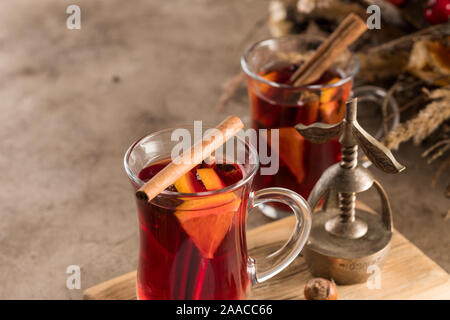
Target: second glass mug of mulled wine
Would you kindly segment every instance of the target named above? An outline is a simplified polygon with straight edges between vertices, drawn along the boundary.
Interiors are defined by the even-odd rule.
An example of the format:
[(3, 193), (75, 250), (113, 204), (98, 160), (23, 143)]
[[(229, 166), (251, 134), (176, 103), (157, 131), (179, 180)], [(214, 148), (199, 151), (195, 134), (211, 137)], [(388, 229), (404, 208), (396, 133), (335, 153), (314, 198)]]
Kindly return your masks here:
[[(308, 36), (289, 36), (264, 40), (256, 43), (246, 50), (241, 60), (241, 65), (246, 75), (251, 108), (252, 125), (254, 129), (269, 129), (265, 136), (269, 145), (271, 144), (271, 129), (279, 129), (279, 149), (270, 152), (278, 152), (280, 163), (278, 174), (272, 175), (256, 175), (256, 188), (262, 188), (270, 186), (284, 187), (295, 191), (306, 198), (325, 169), (339, 161), (341, 156), (340, 145), (337, 139), (323, 144), (314, 144), (307, 141), (295, 130), (294, 126), (299, 123), (307, 125), (317, 122), (333, 124), (342, 120), (345, 113), (345, 105), (351, 93), (353, 80), (359, 68), (358, 60), (349, 50), (345, 51), (315, 83), (298, 87), (290, 84), (290, 77), (297, 69), (320, 45), (324, 39), (320, 37)], [(268, 210), (267, 215), (271, 215)]]
[[(258, 170), (259, 162), (258, 155), (255, 149), (241, 138), (234, 136), (224, 147), (217, 150), (210, 159), (215, 161), (203, 161), (148, 203), (137, 198), (137, 203), (140, 231), (140, 246), (137, 276), (137, 299), (245, 299), (252, 285), (267, 280), (288, 266), (300, 252), (307, 240), (311, 226), (311, 214), (309, 205), (301, 196), (294, 192), (283, 188), (267, 188), (253, 193), (253, 180)], [(296, 217), (296, 222), (292, 235), (282, 248), (264, 258), (255, 260), (248, 256), (246, 240), (246, 219), (248, 210), (267, 202), (278, 202), (290, 208)], [(166, 129), (139, 139), (127, 151), (124, 158), (125, 169), (135, 191), (167, 165), (172, 153), (179, 141), (172, 136), (175, 129)], [(194, 127), (183, 127), (188, 136), (194, 136)]]

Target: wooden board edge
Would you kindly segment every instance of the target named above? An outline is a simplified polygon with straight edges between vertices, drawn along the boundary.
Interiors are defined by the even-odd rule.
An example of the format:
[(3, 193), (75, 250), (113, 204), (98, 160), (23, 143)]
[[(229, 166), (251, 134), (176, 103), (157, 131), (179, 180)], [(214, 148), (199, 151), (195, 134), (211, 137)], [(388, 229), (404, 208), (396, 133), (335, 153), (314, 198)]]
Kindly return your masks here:
[[(130, 291), (128, 286), (135, 286), (136, 276), (136, 271), (133, 271), (111, 279), (96, 285), (84, 290), (83, 295), (83, 300), (91, 300), (108, 299), (108, 297), (115, 296), (114, 293), (117, 292), (117, 300), (132, 300), (136, 299), (135, 290)], [(123, 292), (132, 292), (135, 294), (132, 296), (127, 296), (123, 295)], [(124, 287), (128, 289), (124, 291)]]

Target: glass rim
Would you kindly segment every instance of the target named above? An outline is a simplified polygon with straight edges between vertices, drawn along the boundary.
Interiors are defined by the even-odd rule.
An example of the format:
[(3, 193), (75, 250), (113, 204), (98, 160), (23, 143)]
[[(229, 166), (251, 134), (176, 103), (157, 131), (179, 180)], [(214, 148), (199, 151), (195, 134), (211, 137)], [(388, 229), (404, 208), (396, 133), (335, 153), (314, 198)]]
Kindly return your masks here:
[[(182, 193), (175, 191), (163, 190), (158, 196), (162, 195), (166, 197), (202, 197), (215, 195), (230, 192), (235, 190), (248, 183), (255, 175), (259, 167), (259, 157), (255, 148), (243, 139), (237, 136), (234, 136), (249, 149), (249, 152), (254, 154), (255, 158), (255, 166), (247, 175), (238, 181), (222, 189), (192, 193)], [(156, 136), (176, 129), (193, 127), (193, 125), (186, 125), (184, 126), (172, 127), (164, 129), (145, 135), (133, 142), (124, 155), (124, 165), (126, 173), (131, 180), (139, 186), (142, 186), (145, 182), (138, 178), (129, 167), (128, 162), (130, 155), (138, 143), (145, 139), (151, 138)], [(209, 129), (214, 128), (209, 126), (203, 126), (204, 129)]]
[(241, 63), (241, 67), (245, 73), (253, 79), (276, 88), (284, 89), (297, 90), (318, 90), (322, 89), (338, 87), (352, 80), (358, 72), (360, 65), (359, 60), (355, 54), (349, 49), (347, 49), (355, 63), (355, 65), (353, 69), (347, 76), (336, 82), (331, 84), (316, 84), (301, 86), (294, 86), (286, 84), (277, 83), (266, 79), (253, 72), (248, 65), (247, 60), (248, 55), (257, 47), (267, 42), (285, 40), (299, 38), (306, 38), (323, 41), (327, 39), (321, 36), (305, 35), (287, 35), (289, 36), (267, 38), (256, 42), (249, 46), (244, 52), (240, 59)]

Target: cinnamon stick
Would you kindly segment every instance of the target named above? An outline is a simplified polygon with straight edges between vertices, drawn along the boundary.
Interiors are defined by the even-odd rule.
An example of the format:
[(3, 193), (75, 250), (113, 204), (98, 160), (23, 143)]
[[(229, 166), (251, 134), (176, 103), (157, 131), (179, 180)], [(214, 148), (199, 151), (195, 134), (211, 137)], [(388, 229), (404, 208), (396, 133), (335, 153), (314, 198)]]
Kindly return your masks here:
[(216, 132), (212, 131), (201, 140), (194, 144), (189, 151), (182, 154), (182, 155), (175, 159), (151, 179), (142, 186), (136, 193), (136, 197), (141, 200), (149, 201), (151, 200), (185, 174), (210, 155), (232, 137), (241, 129), (244, 127), (242, 121), (236, 116), (229, 116), (216, 127)]
[(336, 58), (363, 33), (367, 30), (366, 23), (357, 15), (351, 12), (341, 23), (338, 27), (319, 47), (315, 52), (290, 78), (290, 83), (296, 86), (300, 86), (313, 83), (318, 80), (321, 76), (331, 65)]

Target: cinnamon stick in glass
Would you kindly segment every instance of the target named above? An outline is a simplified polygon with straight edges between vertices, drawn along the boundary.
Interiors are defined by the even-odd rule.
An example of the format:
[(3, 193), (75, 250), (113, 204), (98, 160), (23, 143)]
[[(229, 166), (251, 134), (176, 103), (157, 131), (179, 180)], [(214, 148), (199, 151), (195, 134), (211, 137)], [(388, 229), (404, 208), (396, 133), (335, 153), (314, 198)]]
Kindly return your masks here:
[(208, 157), (228, 140), (233, 137), (236, 133), (244, 127), (242, 121), (236, 116), (229, 116), (216, 127), (215, 130), (204, 136), (202, 140), (197, 142), (191, 147), (189, 151), (184, 153), (170, 163), (163, 169), (141, 187), (136, 193), (137, 198), (141, 200), (149, 201), (151, 200), (198, 164)]
[(310, 84), (316, 82), (331, 65), (338, 56), (346, 50), (346, 48), (359, 38), (367, 29), (366, 23), (358, 15), (351, 13), (345, 18), (334, 32), (324, 41), (310, 58), (302, 64), (294, 74), (290, 77), (290, 83), (295, 86), (300, 86)]

